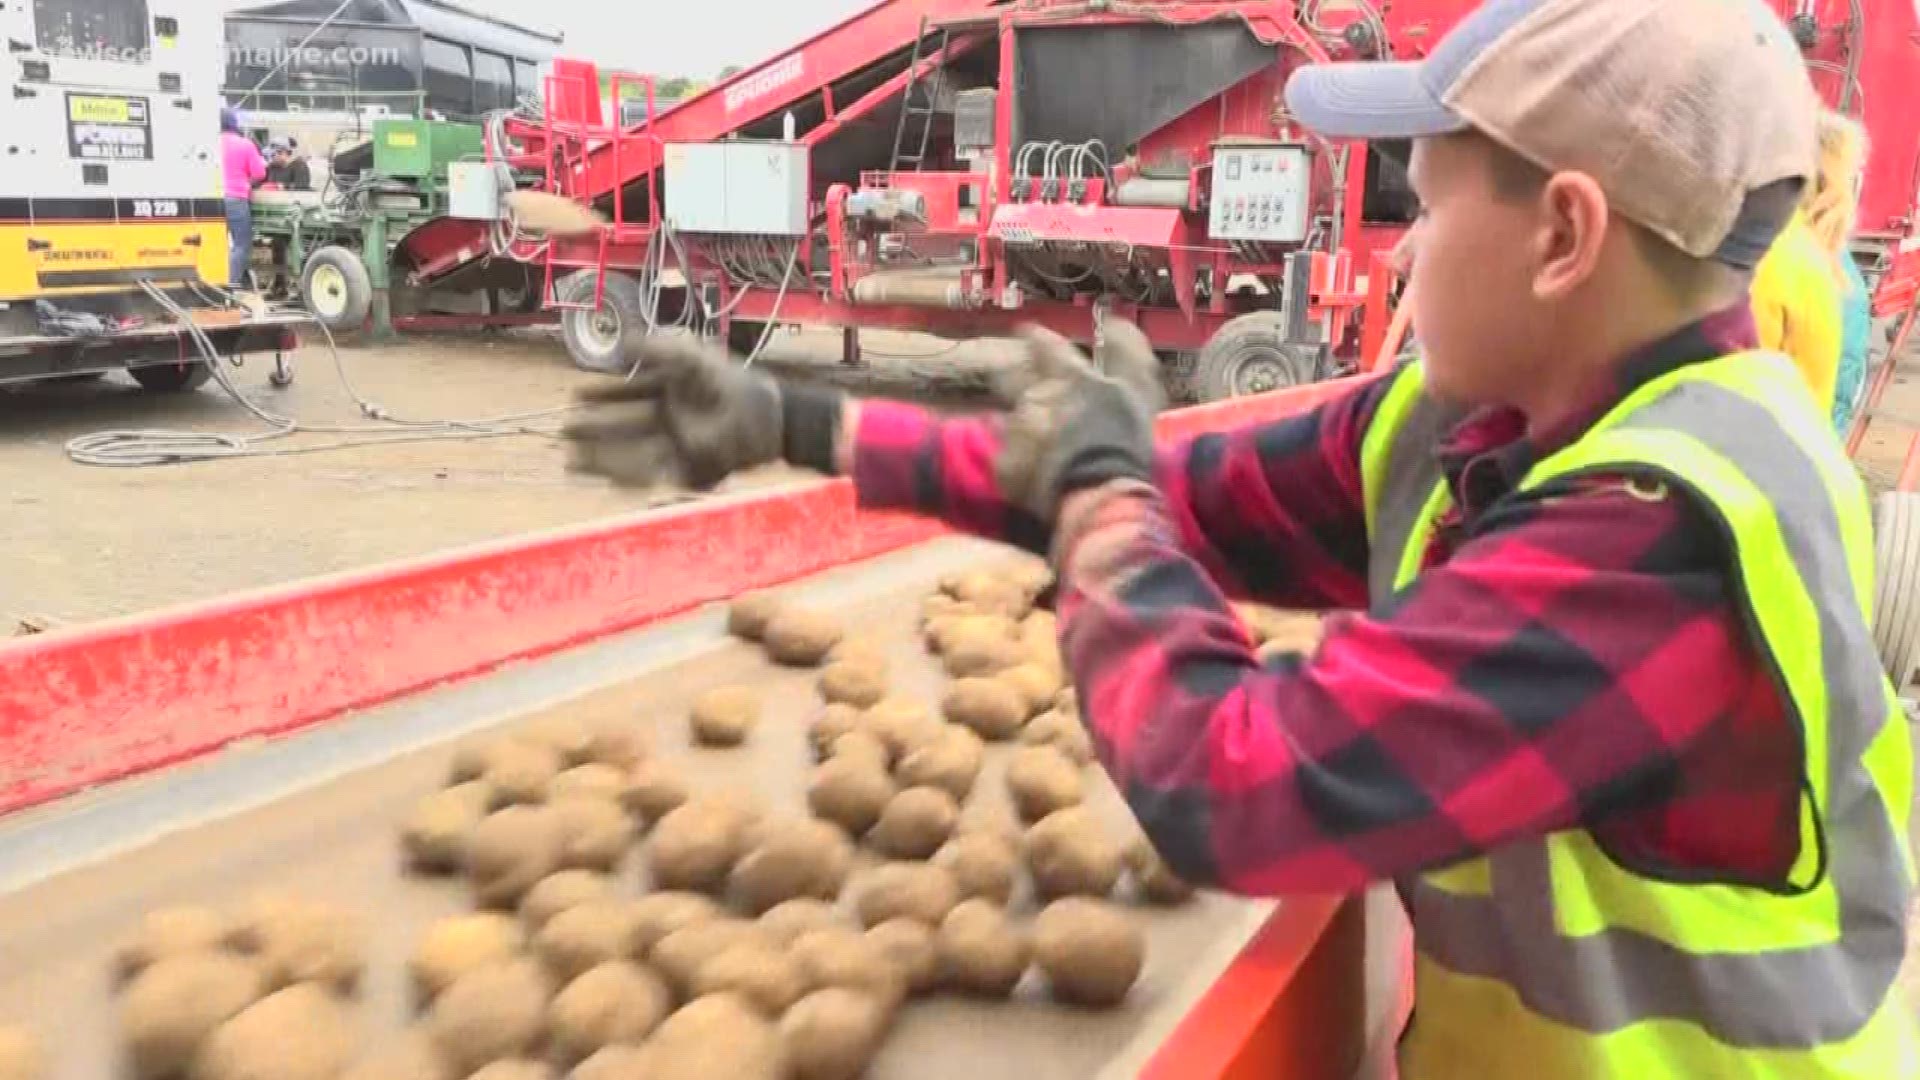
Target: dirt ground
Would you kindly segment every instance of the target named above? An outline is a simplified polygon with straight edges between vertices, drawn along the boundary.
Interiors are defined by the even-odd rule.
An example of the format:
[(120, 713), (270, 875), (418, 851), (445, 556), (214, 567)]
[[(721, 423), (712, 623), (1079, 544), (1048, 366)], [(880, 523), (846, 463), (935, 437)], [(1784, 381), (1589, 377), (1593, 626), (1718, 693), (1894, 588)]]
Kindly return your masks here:
[[(169, 429), (245, 433), (266, 430), (214, 384), (182, 396), (147, 395), (121, 376), (95, 383), (0, 390), (0, 472), (5, 475), (10, 555), (0, 565), (0, 632), (27, 614), (75, 624), (633, 511), (645, 500), (565, 473), (563, 449), (552, 438), (524, 436), (359, 448), (320, 454), (127, 469), (82, 467), (65, 456), (67, 440), (109, 429)], [(551, 331), (414, 337), (391, 347), (341, 350), (351, 379), (362, 393), (394, 415), (413, 418), (479, 418), (563, 406), (575, 389), (602, 379), (573, 370)], [(297, 356), (295, 385), (283, 391), (268, 387), (269, 358), (255, 358), (236, 373), (239, 385), (271, 411), (313, 422), (362, 423), (324, 348), (308, 347)], [(899, 386), (926, 381), (917, 374), (958, 363), (975, 371), (991, 346), (955, 350), (920, 339), (874, 335), (874, 362), (898, 373)], [(783, 338), (767, 355), (770, 362), (837, 359), (838, 337)], [(734, 481), (748, 485), (798, 482), (805, 477), (775, 472)], [(276, 447), (331, 441), (318, 435), (267, 444)]]

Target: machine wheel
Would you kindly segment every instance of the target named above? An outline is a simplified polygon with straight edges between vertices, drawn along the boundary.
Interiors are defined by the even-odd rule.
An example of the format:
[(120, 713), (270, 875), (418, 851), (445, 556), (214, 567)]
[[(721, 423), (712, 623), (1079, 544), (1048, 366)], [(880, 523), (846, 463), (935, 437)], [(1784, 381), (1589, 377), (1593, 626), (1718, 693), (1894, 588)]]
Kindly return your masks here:
[(336, 333), (354, 332), (362, 328), (368, 316), (372, 300), (372, 288), (369, 274), (358, 253), (337, 245), (319, 247), (309, 256), (302, 273), (302, 295), (307, 308), (330, 330)]
[(1188, 396), (1201, 403), (1273, 391), (1314, 381), (1319, 370), (1318, 350), (1315, 346), (1285, 340), (1279, 312), (1257, 311), (1236, 318), (1225, 324), (1196, 356), (1188, 383)]
[[(604, 292), (598, 310), (566, 309), (560, 325), (567, 350), (576, 367), (601, 374), (626, 374), (632, 361), (624, 355), (623, 337), (628, 330), (643, 328), (646, 324), (642, 309), (643, 301), (641, 283), (631, 275), (615, 270), (605, 272)], [(580, 270), (563, 279), (555, 291), (563, 304), (589, 305), (594, 302), (597, 274), (594, 270)]]
[(1897, 689), (1904, 690), (1920, 672), (1920, 494), (1895, 492), (1881, 496), (1875, 505), (1876, 566), (1877, 586), (1874, 633), (1882, 661)]
[(206, 362), (174, 363), (130, 368), (127, 373), (146, 391), (161, 393), (183, 393), (197, 390), (212, 378), (213, 372)]

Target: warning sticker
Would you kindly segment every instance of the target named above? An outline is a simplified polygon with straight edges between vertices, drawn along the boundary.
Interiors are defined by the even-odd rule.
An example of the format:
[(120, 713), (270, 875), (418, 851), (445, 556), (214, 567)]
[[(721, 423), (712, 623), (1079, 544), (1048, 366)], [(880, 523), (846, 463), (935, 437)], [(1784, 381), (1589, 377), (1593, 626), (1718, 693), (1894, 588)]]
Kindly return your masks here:
[(70, 155), (77, 159), (97, 161), (153, 160), (152, 134), (148, 100), (143, 97), (88, 95), (69, 93), (67, 97), (69, 147)]

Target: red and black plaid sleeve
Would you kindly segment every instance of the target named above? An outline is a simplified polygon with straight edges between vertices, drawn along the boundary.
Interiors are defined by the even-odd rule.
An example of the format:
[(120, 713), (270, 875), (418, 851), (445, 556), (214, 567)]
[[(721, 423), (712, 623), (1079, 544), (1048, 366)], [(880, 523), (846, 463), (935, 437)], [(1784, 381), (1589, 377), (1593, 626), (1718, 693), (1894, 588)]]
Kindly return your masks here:
[(1170, 866), (1193, 880), (1251, 894), (1343, 890), (1480, 854), (1514, 839), (1584, 824), (1639, 861), (1762, 879), (1783, 874), (1794, 853), (1798, 748), (1737, 615), (1717, 534), (1684, 496), (1629, 493), (1621, 482), (1597, 478), (1504, 500), (1479, 518), (1445, 565), (1430, 570), (1390, 604), (1363, 616), (1333, 616), (1318, 652), (1260, 663), (1219, 586), (1188, 552), (1178, 512), (1149, 485), (1117, 483), (1071, 500), (1058, 541), (1062, 645), (1101, 759)]
[[(1206, 435), (1160, 448), (1155, 477), (1184, 549), (1235, 597), (1298, 610), (1364, 606), (1366, 598), (1367, 543), (1359, 465), (1361, 440), (1387, 384), (1371, 379), (1346, 394), (1300, 415), (1236, 431)], [(862, 506), (915, 511), (937, 517), (957, 529), (1045, 554), (1051, 543), (1045, 524), (1009, 503), (997, 486), (993, 467), (1000, 448), (1000, 424), (993, 418), (941, 418), (916, 406), (886, 401), (861, 402), (854, 437), (851, 472)]]

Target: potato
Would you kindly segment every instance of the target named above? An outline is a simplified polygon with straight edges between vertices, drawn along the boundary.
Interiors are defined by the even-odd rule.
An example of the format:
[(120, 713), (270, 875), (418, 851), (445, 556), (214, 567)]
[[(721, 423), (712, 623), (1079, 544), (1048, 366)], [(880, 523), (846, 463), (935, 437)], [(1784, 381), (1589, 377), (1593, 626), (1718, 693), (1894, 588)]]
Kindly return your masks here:
[(1054, 998), (1064, 1003), (1093, 1008), (1110, 1008), (1120, 1004), (1139, 977), (1144, 963), (1146, 945), (1144, 932), (1135, 920), (1107, 902), (1072, 897), (1056, 901), (1043, 910), (1034, 923), (1033, 957), (1045, 975)]
[(469, 972), (513, 959), (526, 947), (526, 936), (520, 925), (508, 916), (490, 912), (444, 918), (431, 926), (416, 945), (407, 964), (417, 1002), (428, 1003)]
[(511, 737), (490, 737), (473, 738), (463, 742), (454, 749), (450, 757), (447, 778), (448, 786), (455, 786), (481, 780), (492, 766), (496, 755), (510, 749), (517, 741)]
[(780, 1031), (793, 1080), (855, 1080), (865, 1074), (885, 1035), (888, 1015), (886, 1008), (867, 994), (831, 987), (814, 992), (798, 1002), (780, 1021)]
[(1064, 678), (1058, 671), (1030, 662), (1010, 667), (999, 674), (998, 679), (1019, 693), (1025, 704), (1025, 720), (1036, 716), (1050, 708), (1064, 684)]
[(829, 703), (842, 703), (864, 709), (872, 706), (884, 699), (888, 691), (887, 673), (884, 668), (861, 661), (836, 661), (824, 668), (819, 680), (819, 691), (823, 700)]
[(722, 918), (723, 912), (713, 900), (700, 894), (683, 892), (655, 892), (635, 901), (632, 906), (633, 924), (631, 942), (635, 957), (648, 957), (660, 942), (676, 931), (701, 923)]
[(810, 932), (796, 939), (788, 949), (788, 954), (798, 966), (808, 986), (815, 990), (833, 987), (866, 993), (884, 1005), (889, 1015), (904, 997), (908, 984), (907, 974), (882, 944), (848, 927)]
[(952, 678), (959, 679), (994, 676), (1025, 661), (1027, 656), (1019, 642), (1011, 637), (963, 634), (952, 639), (942, 653), (945, 669)]
[(983, 998), (1004, 998), (1009, 997), (1028, 967), (1031, 947), (1025, 935), (1011, 924), (1003, 909), (984, 900), (968, 900), (956, 906), (941, 923), (936, 938), (944, 984), (962, 993)]
[(300, 983), (317, 983), (344, 994), (356, 990), (365, 967), (366, 929), (358, 916), (330, 905), (268, 893), (246, 904), (231, 925), (227, 940), (229, 947), (253, 959), (261, 971), (269, 991)]
[(976, 802), (965, 811), (955, 830), (955, 837), (988, 836), (1017, 851), (1021, 848), (1026, 829), (1011, 809), (998, 803)]
[(216, 1028), (200, 1047), (192, 1067), (193, 1080), (333, 1080), (348, 1067), (359, 1040), (353, 1024), (339, 1001), (319, 986), (305, 983), (280, 990), (252, 1005)]
[(870, 928), (897, 918), (907, 918), (935, 927), (960, 900), (958, 886), (949, 870), (928, 864), (889, 863), (865, 872), (854, 882), (855, 910), (864, 928)]
[(1141, 898), (1151, 903), (1172, 905), (1185, 902), (1194, 895), (1195, 888), (1173, 873), (1147, 838), (1138, 836), (1126, 849), (1123, 856)]
[(562, 822), (563, 838), (560, 857), (562, 868), (604, 871), (615, 870), (635, 841), (637, 829), (626, 811), (615, 802), (593, 797), (573, 796), (548, 804)]
[(638, 927), (638, 916), (633, 902), (614, 899), (587, 902), (555, 915), (533, 938), (534, 951), (560, 983), (565, 983), (606, 962), (630, 958), (635, 954), (635, 939)]
[(769, 657), (778, 663), (793, 666), (818, 666), (842, 639), (845, 633), (837, 621), (826, 615), (801, 609), (787, 608), (774, 617), (767, 627), (763, 643)]
[(612, 1045), (598, 1052), (577, 1066), (569, 1075), (569, 1080), (659, 1080), (653, 1070), (651, 1056), (640, 1046)]
[(828, 704), (809, 724), (808, 733), (809, 743), (818, 759), (823, 760), (829, 756), (836, 740), (861, 728), (864, 706), (858, 708), (840, 701)]
[(514, 909), (533, 886), (561, 868), (561, 861), (568, 833), (565, 820), (545, 806), (513, 806), (492, 813), (473, 832), (468, 847), (467, 867), (478, 904), (503, 909)]
[(497, 748), (492, 755), (490, 764), (482, 779), (492, 789), (492, 807), (540, 803), (546, 800), (549, 788), (566, 764), (560, 753), (549, 746), (516, 741)]
[(548, 975), (535, 960), (523, 958), (490, 965), (465, 974), (435, 1000), (425, 1024), (438, 1050), (460, 1075), (467, 1075), (494, 1061), (524, 1057), (537, 1048), (545, 1037), (547, 1012), (554, 988)]
[(548, 801), (556, 801), (571, 797), (595, 798), (609, 802), (618, 802), (627, 784), (627, 774), (614, 766), (597, 763), (589, 763), (571, 768), (558, 774), (549, 787)]
[(687, 802), (691, 794), (688, 784), (664, 762), (650, 759), (639, 764), (627, 776), (620, 800), (623, 806), (640, 821), (643, 827), (650, 829), (667, 815)]
[(949, 726), (943, 730), (938, 738), (907, 755), (895, 770), (895, 778), (904, 787), (934, 787), (945, 791), (957, 801), (964, 801), (970, 796), (984, 762), (984, 743), (968, 728)]
[(695, 1000), (670, 1016), (657, 1031), (646, 1051), (650, 1076), (678, 1080), (785, 1080), (788, 1074), (787, 1058), (777, 1029), (736, 994), (717, 994)]
[(1020, 734), (1020, 742), (1030, 746), (1047, 746), (1059, 752), (1077, 767), (1084, 768), (1093, 762), (1095, 756), (1092, 741), (1081, 721), (1072, 713), (1054, 709), (1042, 714), (1027, 724)]
[(119, 947), (116, 958), (116, 973), (121, 980), (134, 977), (156, 962), (177, 956), (210, 951), (221, 947), (230, 929), (228, 918), (212, 908), (197, 906), (179, 906), (153, 910), (144, 915), (134, 933)]
[(456, 873), (463, 869), (471, 836), (494, 801), (493, 789), (484, 781), (470, 781), (430, 794), (418, 803), (402, 826), (402, 849), (411, 868), (424, 873)]
[(853, 759), (872, 766), (883, 774), (889, 772), (892, 766), (893, 754), (874, 732), (864, 729), (846, 732), (836, 738), (821, 757), (822, 760)]
[(844, 638), (829, 652), (827, 660), (832, 664), (849, 663), (863, 664), (877, 671), (884, 680), (891, 668), (890, 649), (886, 641), (875, 635), (853, 635)]
[(175, 955), (155, 960), (132, 979), (120, 1003), (120, 1027), (134, 1075), (152, 1080), (183, 1076), (203, 1043), (217, 1028), (256, 1002), (266, 990), (259, 968), (242, 957), (213, 951)]
[(880, 853), (896, 859), (926, 859), (950, 838), (959, 815), (959, 804), (947, 791), (930, 787), (916, 787), (902, 791), (888, 803), (879, 820), (867, 834), (867, 842)]
[(428, 1037), (422, 1032), (414, 1031), (388, 1041), (359, 1060), (342, 1076), (342, 1080), (459, 1080)]
[(475, 1072), (468, 1080), (552, 1080), (554, 1074), (551, 1066), (542, 1061), (525, 1058), (511, 1058), (493, 1062)]
[(1001, 741), (1013, 738), (1028, 718), (1026, 704), (1019, 692), (1007, 684), (990, 678), (960, 678), (949, 687), (942, 701), (943, 712), (950, 721), (966, 726), (987, 741)]
[(777, 595), (767, 591), (755, 591), (741, 595), (730, 605), (727, 624), (729, 633), (744, 640), (761, 641), (769, 625), (784, 605)]
[(815, 815), (838, 826), (854, 837), (864, 836), (874, 825), (897, 794), (896, 786), (881, 765), (853, 756), (841, 756), (827, 761), (815, 770), (808, 788), (808, 805)]
[(1014, 619), (1022, 618), (1030, 608), (1031, 597), (1020, 582), (1013, 581), (991, 571), (981, 570), (964, 575), (958, 583), (953, 595), (959, 600), (980, 610)]
[(1009, 796), (1017, 812), (1027, 822), (1036, 822), (1057, 811), (1080, 805), (1085, 799), (1085, 790), (1081, 770), (1061, 752), (1048, 746), (1023, 747), (1014, 754), (1007, 766), (1006, 783)]
[(1122, 852), (1106, 835), (1091, 812), (1082, 807), (1058, 811), (1031, 828), (1024, 839), (1025, 854), (1037, 893), (1046, 900), (1075, 894), (1101, 898), (1108, 895), (1118, 882), (1123, 866)]
[(603, 722), (592, 727), (588, 750), (590, 763), (614, 768), (623, 777), (648, 756), (649, 746), (645, 735), (639, 729), (624, 723)]
[(0, 1080), (42, 1080), (45, 1070), (44, 1053), (38, 1040), (27, 1030), (13, 1026), (0, 1026)]
[(968, 899), (985, 899), (1003, 907), (1010, 903), (1020, 866), (1015, 847), (1000, 837), (984, 833), (957, 836), (937, 852), (933, 862), (950, 873), (958, 886), (960, 897)]
[(693, 705), (689, 718), (692, 742), (699, 746), (729, 748), (744, 744), (759, 721), (762, 705), (759, 694), (743, 687), (724, 687), (701, 695)]
[(723, 952), (741, 945), (762, 945), (770, 947), (772, 943), (765, 930), (752, 921), (723, 917), (696, 923), (669, 934), (654, 947), (650, 955), (652, 965), (678, 994), (687, 998), (694, 993), (698, 976), (702, 968)]
[(771, 824), (762, 830), (756, 844), (733, 868), (729, 876), (729, 892), (740, 908), (756, 916), (783, 902), (798, 898), (837, 899), (851, 869), (855, 853), (852, 845), (834, 824), (809, 818)]
[(808, 897), (800, 897), (781, 902), (762, 912), (755, 923), (765, 932), (766, 939), (777, 945), (784, 946), (800, 936), (814, 930), (844, 926), (845, 921), (832, 901)]
[(865, 730), (885, 746), (893, 763), (899, 761), (921, 746), (937, 738), (943, 728), (927, 707), (911, 699), (897, 696), (888, 698), (867, 711), (863, 719)]
[(789, 955), (769, 942), (743, 942), (719, 953), (700, 966), (692, 981), (692, 997), (736, 993), (770, 1019), (777, 1019), (809, 989), (801, 969)]
[(933, 930), (925, 924), (911, 919), (901, 918), (882, 923), (866, 931), (866, 939), (881, 950), (899, 971), (907, 989), (914, 993), (924, 993), (934, 988), (938, 983), (940, 973), (938, 956)]
[(548, 749), (559, 756), (562, 770), (592, 762), (593, 729), (580, 720), (570, 716), (545, 716), (523, 726), (513, 737), (519, 742)]
[(573, 869), (560, 871), (541, 880), (523, 898), (519, 907), (520, 916), (529, 929), (536, 932), (561, 912), (587, 902), (613, 899), (616, 894), (614, 879), (607, 874), (590, 870)]
[(737, 809), (711, 797), (689, 801), (660, 820), (648, 842), (646, 854), (656, 888), (671, 890), (717, 893), (724, 887), (729, 873), (744, 851), (750, 820)]
[(552, 1047), (566, 1062), (579, 1062), (612, 1045), (641, 1045), (672, 1009), (673, 997), (665, 983), (649, 969), (628, 960), (616, 960), (594, 967), (568, 984), (554, 999), (547, 1014)]

